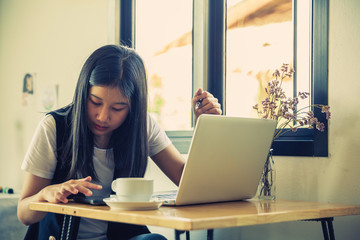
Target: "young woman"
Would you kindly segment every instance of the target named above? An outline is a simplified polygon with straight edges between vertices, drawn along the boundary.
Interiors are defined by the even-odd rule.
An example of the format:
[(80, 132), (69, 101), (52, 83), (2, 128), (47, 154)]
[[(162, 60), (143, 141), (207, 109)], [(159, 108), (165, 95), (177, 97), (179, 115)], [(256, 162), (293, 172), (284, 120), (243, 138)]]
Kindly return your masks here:
[[(33, 211), (29, 209), (29, 203), (33, 201), (44, 201), (56, 203), (67, 203), (70, 197), (77, 194), (107, 196), (111, 194), (110, 186), (113, 179), (120, 177), (144, 177), (148, 155), (175, 184), (179, 183), (185, 160), (172, 144), (165, 133), (147, 112), (147, 85), (145, 68), (142, 60), (134, 50), (126, 47), (114, 45), (108, 45), (98, 49), (87, 59), (80, 73), (72, 103), (65, 107), (46, 115), (37, 128), (24, 160), (22, 167), (26, 174), (20, 199), (18, 205), (18, 217), (21, 222), (30, 226), (27, 235), (27, 239), (40, 239), (58, 235), (63, 220), (63, 216), (56, 214)], [(156, 234), (150, 234), (146, 227), (119, 223), (113, 223), (84, 218), (77, 218), (73, 222), (72, 239), (153, 239), (165, 239), (161, 236)], [(199, 89), (192, 100), (192, 104), (196, 119), (201, 113), (214, 114), (221, 114), (220, 103), (209, 93)], [(195, 107), (199, 99), (203, 99), (199, 107)]]

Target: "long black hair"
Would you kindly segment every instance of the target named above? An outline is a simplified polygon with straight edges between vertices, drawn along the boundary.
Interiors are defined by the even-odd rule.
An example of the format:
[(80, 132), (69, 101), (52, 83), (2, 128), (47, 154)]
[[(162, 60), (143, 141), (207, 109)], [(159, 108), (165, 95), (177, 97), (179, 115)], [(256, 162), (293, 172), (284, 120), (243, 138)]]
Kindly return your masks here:
[(68, 125), (71, 129), (68, 137), (65, 141), (64, 150), (60, 156), (60, 160), (70, 165), (70, 171), (67, 178), (79, 178), (87, 176), (92, 176), (96, 181), (97, 177), (93, 164), (94, 140), (93, 134), (88, 127), (87, 122), (87, 100), (91, 86), (101, 86), (118, 87), (124, 96), (129, 100), (130, 104), (129, 112), (125, 120), (120, 127), (113, 131), (108, 147), (113, 148), (116, 176), (133, 177), (139, 177), (144, 176), (147, 164), (148, 151), (147, 132), (147, 84), (145, 67), (141, 58), (134, 50), (127, 47), (116, 45), (106, 45), (94, 51), (86, 61), (80, 73), (72, 103), (67, 108), (65, 115), (67, 119)]

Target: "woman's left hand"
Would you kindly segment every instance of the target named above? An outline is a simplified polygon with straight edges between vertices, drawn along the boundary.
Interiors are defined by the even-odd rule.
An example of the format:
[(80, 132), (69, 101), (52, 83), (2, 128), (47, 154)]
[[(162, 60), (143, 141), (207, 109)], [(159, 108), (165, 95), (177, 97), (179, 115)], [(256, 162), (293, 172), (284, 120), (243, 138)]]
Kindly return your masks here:
[[(219, 102), (218, 104), (218, 99), (216, 98), (210, 93), (199, 88), (195, 94), (192, 100), (192, 106), (194, 111), (195, 117), (195, 124), (196, 122), (198, 117), (202, 114), (210, 114), (221, 115), (222, 113), (221, 106)], [(201, 101), (200, 104), (197, 102)]]

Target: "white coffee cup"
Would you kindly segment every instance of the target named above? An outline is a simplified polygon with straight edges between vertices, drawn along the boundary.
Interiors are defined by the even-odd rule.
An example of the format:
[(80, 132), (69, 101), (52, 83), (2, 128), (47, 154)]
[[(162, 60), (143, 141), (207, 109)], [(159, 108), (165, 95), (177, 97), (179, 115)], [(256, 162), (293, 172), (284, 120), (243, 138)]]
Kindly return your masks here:
[(112, 190), (116, 193), (116, 196), (119, 201), (128, 202), (145, 202), (150, 200), (153, 193), (153, 181), (152, 179), (140, 178), (118, 178), (112, 182), (111, 186)]

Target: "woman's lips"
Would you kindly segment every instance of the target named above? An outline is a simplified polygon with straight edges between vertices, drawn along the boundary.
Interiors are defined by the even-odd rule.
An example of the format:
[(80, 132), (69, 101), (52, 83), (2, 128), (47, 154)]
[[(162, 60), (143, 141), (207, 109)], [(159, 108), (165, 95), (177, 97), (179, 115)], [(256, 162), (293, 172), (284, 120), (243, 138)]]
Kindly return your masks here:
[(95, 128), (100, 131), (103, 131), (107, 129), (109, 127), (103, 126), (102, 126), (95, 124)]

